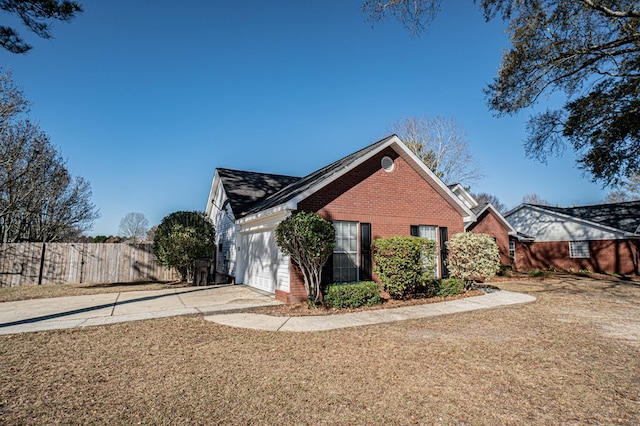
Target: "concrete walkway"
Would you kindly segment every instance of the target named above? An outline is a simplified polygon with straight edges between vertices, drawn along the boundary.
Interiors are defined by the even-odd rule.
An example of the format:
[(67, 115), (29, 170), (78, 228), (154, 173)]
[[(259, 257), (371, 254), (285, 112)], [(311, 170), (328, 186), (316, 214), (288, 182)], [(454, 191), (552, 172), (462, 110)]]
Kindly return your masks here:
[(260, 314), (242, 313), (221, 313), (204, 317), (205, 319), (219, 324), (252, 329), (272, 331), (302, 332), (327, 330), (350, 327), (377, 324), (412, 319), (416, 319), (503, 306), (533, 302), (537, 299), (533, 296), (520, 293), (505, 291), (498, 291), (483, 295), (444, 302), (434, 303), (387, 309), (373, 310), (342, 314), (319, 316), (278, 317)]
[(138, 291), (42, 299), (0, 303), (0, 335), (27, 332), (83, 327), (182, 315), (203, 315), (206, 320), (225, 325), (261, 330), (298, 332), (317, 331), (421, 318), (530, 302), (534, 301), (535, 297), (519, 293), (500, 291), (479, 296), (451, 301), (389, 309), (384, 309), (324, 316), (280, 317), (240, 312), (249, 308), (281, 304), (272, 297), (241, 285), (189, 287), (152, 291)]
[(247, 287), (238, 285), (230, 286), (188, 287), (151, 291), (139, 291), (53, 298), (0, 303), (0, 334), (9, 334), (110, 324), (122, 322), (183, 315), (203, 315), (227, 311), (236, 311), (253, 307), (281, 304), (271, 296), (260, 293)]

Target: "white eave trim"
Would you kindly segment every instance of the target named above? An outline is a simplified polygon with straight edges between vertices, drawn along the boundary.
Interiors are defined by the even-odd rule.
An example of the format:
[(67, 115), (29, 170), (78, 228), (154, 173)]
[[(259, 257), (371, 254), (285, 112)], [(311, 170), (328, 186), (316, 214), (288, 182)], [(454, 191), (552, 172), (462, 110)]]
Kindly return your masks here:
[[(500, 222), (504, 224), (508, 229), (508, 235), (516, 236), (517, 232), (506, 219), (492, 204), (488, 203), (477, 215), (479, 218), (485, 211), (489, 209), (493, 212)], [(477, 222), (473, 222), (467, 223), (465, 221), (465, 232), (469, 226)]]
[(428, 175), (435, 184), (439, 186), (442, 191), (457, 205), (459, 205), (467, 216), (463, 216), (463, 222), (471, 221), (475, 222), (477, 220), (477, 216), (473, 212), (449, 187), (426, 166), (423, 161), (416, 156), (397, 136), (392, 137), (393, 142), (397, 144), (404, 153)]
[(341, 177), (354, 168), (365, 162), (374, 155), (385, 149), (400, 140), (394, 135), (388, 139), (385, 143), (381, 144), (377, 149), (368, 153), (368, 155), (360, 157), (348, 165), (336, 171), (331, 175), (324, 178), (314, 186), (300, 193), (289, 202), (296, 210), (298, 203)]
[(207, 200), (207, 203), (205, 207), (205, 212), (207, 216), (210, 216), (213, 207), (213, 203), (218, 185), (220, 185), (220, 180), (217, 168), (215, 169), (210, 190), (209, 196)]
[(479, 204), (464, 188), (460, 183), (456, 183), (449, 188), (458, 198), (462, 198), (464, 203), (466, 199), (466, 204), (470, 205), (470, 209), (478, 206)]
[(236, 224), (244, 228), (262, 223), (269, 222), (280, 219), (282, 220), (291, 214), (294, 209), (290, 208), (289, 204), (282, 204), (267, 210), (252, 214), (236, 220)]
[(350, 164), (335, 172), (331, 175), (323, 179), (319, 183), (299, 194), (288, 203), (293, 210), (297, 209), (297, 204), (308, 197), (336, 180), (354, 168), (367, 161), (372, 157), (388, 147), (395, 145), (397, 146), (396, 150), (400, 155), (401, 152), (410, 157), (453, 202), (462, 208), (466, 216), (463, 216), (463, 221), (475, 221), (477, 217), (456, 194), (454, 194), (448, 186), (439, 178), (410, 150), (406, 146), (396, 135), (392, 135), (385, 143), (381, 144), (378, 148), (359, 158)]
[(297, 210), (298, 203), (341, 177), (353, 169), (388, 147), (396, 145), (396, 149), (399, 154), (403, 153), (412, 159), (450, 199), (450, 200), (461, 208), (466, 215), (463, 216), (463, 222), (473, 222), (477, 220), (477, 217), (456, 194), (455, 195), (443, 181), (439, 178), (412, 152), (407, 147), (395, 134), (386, 141), (369, 153), (358, 158), (348, 165), (336, 171), (332, 174), (324, 178), (315, 185), (300, 193), (295, 197), (287, 202), (267, 210), (249, 215), (237, 220), (237, 224), (244, 227), (247, 224), (265, 217), (273, 215), (283, 211), (289, 212)]

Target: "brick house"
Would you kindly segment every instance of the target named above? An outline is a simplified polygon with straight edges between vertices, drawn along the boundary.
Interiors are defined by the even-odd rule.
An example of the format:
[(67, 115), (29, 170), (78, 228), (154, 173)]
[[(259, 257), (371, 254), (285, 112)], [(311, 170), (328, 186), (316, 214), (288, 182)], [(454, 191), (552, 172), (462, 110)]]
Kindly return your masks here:
[(523, 204), (504, 215), (518, 233), (515, 237), (511, 237), (515, 260), (515, 268), (522, 271), (537, 269), (586, 270), (627, 275), (640, 275), (640, 201), (605, 204), (564, 208), (527, 204)]
[(435, 240), (439, 258), (437, 276), (446, 275), (446, 243), (450, 235), (465, 231), (465, 227), (476, 221), (476, 215), (471, 208), (416, 157), (397, 136), (392, 135), (301, 178), (217, 168), (215, 172), (207, 204), (206, 212), (216, 226), (217, 250), (216, 271), (230, 275), (235, 281), (274, 294), (278, 300), (291, 303), (307, 299), (301, 273), (280, 251), (275, 242), (275, 228), (284, 218), (297, 211), (314, 212), (333, 223), (336, 230), (336, 248), (324, 275), (327, 280), (334, 282), (347, 282), (372, 279), (371, 243), (377, 238), (405, 235), (417, 235)]
[(452, 191), (474, 213), (476, 219), (465, 222), (465, 231), (469, 232), (487, 234), (494, 238), (499, 250), (501, 265), (507, 265), (511, 266), (512, 262), (510, 238), (517, 235), (516, 231), (496, 208), (491, 203), (479, 203), (459, 184), (455, 184), (449, 186)]

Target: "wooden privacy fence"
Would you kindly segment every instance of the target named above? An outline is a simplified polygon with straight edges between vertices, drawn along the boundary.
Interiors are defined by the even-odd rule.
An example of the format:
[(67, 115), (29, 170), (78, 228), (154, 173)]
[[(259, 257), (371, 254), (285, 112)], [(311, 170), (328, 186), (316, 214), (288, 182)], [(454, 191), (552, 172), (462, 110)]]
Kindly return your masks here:
[(79, 283), (107, 283), (149, 281), (169, 281), (179, 279), (176, 273), (158, 264), (153, 253), (153, 243), (130, 244), (126, 243), (9, 243), (0, 245), (0, 287), (40, 284)]

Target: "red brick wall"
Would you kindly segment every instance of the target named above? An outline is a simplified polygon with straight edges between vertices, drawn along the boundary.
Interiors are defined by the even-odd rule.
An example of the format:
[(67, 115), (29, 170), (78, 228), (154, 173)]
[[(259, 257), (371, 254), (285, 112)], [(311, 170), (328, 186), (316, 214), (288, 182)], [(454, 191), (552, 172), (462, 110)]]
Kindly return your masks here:
[(511, 263), (509, 252), (509, 239), (508, 230), (492, 211), (487, 210), (478, 218), (477, 222), (468, 228), (468, 231), (475, 233), (487, 234), (495, 238), (497, 243), (500, 255), (500, 263), (504, 265), (510, 265)]
[[(464, 231), (463, 218), (451, 205), (402, 158), (393, 149), (388, 148), (298, 204), (298, 210), (316, 212), (326, 219), (332, 221), (350, 221), (371, 223), (372, 239), (395, 236), (410, 236), (410, 225), (431, 225), (448, 228), (449, 236)], [(302, 276), (298, 269), (292, 265), (290, 272), (290, 293), (287, 297), (289, 304), (306, 298)], [(381, 159), (385, 156), (393, 157), (395, 165), (392, 172), (386, 172), (381, 167)], [(301, 294), (303, 299), (294, 300)]]
[(590, 241), (590, 259), (577, 259), (569, 257), (569, 245), (568, 241), (556, 242), (535, 242), (531, 243), (521, 242), (516, 243), (516, 269), (522, 271), (537, 269), (547, 269), (551, 267), (562, 270), (573, 269), (577, 271), (583, 269), (598, 272), (616, 273), (623, 275), (640, 275), (640, 252), (637, 240), (603, 240), (599, 241)]

